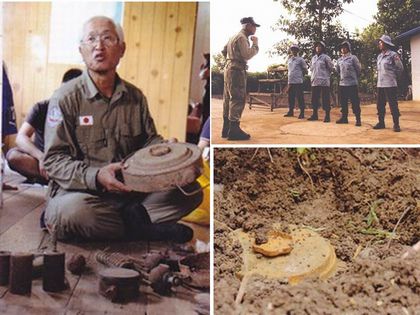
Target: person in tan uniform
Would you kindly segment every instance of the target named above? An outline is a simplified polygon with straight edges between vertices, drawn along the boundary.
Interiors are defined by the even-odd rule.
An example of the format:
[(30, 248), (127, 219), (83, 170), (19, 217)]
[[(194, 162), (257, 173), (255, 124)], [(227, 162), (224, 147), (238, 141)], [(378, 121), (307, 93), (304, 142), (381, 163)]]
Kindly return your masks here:
[[(54, 230), (58, 239), (110, 240), (127, 238), (132, 239), (187, 241), (192, 238), (192, 229), (176, 222), (194, 209), (201, 203), (202, 193), (187, 197), (177, 189), (163, 192), (147, 193), (132, 192), (120, 179), (121, 161), (130, 154), (141, 148), (164, 141), (158, 133), (148, 108), (146, 97), (138, 88), (120, 78), (116, 72), (116, 68), (125, 51), (124, 35), (121, 27), (109, 18), (100, 16), (91, 18), (84, 24), (79, 49), (87, 69), (80, 77), (61, 86), (51, 97), (46, 123), (44, 166), (50, 179), (45, 219), (47, 227), (50, 231)], [(195, 182), (185, 189), (195, 189), (200, 186)]]
[[(240, 128), (240, 120), (245, 106), (246, 96), (246, 79), (247, 61), (257, 54), (259, 50), (258, 43), (258, 38), (254, 35), (259, 24), (255, 23), (252, 17), (245, 17), (240, 20), (243, 29), (236, 35), (229, 39), (222, 52), (227, 61), (224, 74), (224, 85), (223, 122), (222, 137), (231, 140), (249, 140), (251, 136)], [(251, 47), (248, 38), (248, 36), (252, 42)]]

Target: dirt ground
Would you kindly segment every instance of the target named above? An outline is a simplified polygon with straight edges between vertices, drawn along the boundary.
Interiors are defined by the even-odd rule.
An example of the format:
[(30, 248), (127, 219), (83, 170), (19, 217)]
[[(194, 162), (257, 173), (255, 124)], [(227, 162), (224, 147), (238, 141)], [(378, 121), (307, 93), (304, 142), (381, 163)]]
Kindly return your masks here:
[[(239, 149), (216, 148), (214, 154), (215, 203), (214, 251), (214, 309), (217, 314), (420, 314), (420, 252), (402, 260), (401, 255), (412, 245), (420, 240), (420, 149), (398, 149), (311, 149), (300, 152), (296, 149), (271, 148), (272, 162), (266, 149), (261, 147), (253, 159), (254, 148)], [(230, 231), (241, 228), (257, 235), (263, 232), (274, 223), (280, 223), (286, 231), (289, 224), (311, 227), (332, 243), (341, 266), (334, 276), (325, 281), (311, 279), (292, 286), (282, 281), (253, 276), (249, 280), (242, 303), (237, 307), (234, 303), (240, 284), (237, 274), (241, 267), (241, 247)], [(392, 233), (400, 218), (397, 229)]]
[[(315, 122), (297, 119), (296, 114), (299, 110), (295, 110), (295, 117), (282, 117), (287, 112), (287, 108), (278, 108), (271, 112), (269, 108), (258, 107), (250, 109), (247, 103), (242, 116), (241, 126), (251, 135), (251, 139), (247, 141), (231, 141), (221, 138), (221, 133), (223, 118), (223, 103), (221, 99), (212, 98), (212, 144), (285, 144), (291, 145), (298, 144), (420, 144), (420, 101), (399, 101), (399, 108), (401, 113), (400, 122), (402, 132), (397, 133), (392, 130), (393, 124), (388, 105), (385, 119), (386, 129), (382, 130), (372, 130), (373, 126), (378, 122), (376, 104), (362, 105), (362, 126), (356, 128), (354, 116), (351, 111), (351, 105), (349, 111), (349, 124), (340, 125), (335, 123), (341, 116), (340, 110), (337, 106), (331, 110), (331, 123), (323, 123), (324, 111), (319, 111), (319, 121)], [(310, 115), (312, 110), (308, 108), (304, 111), (307, 119)]]

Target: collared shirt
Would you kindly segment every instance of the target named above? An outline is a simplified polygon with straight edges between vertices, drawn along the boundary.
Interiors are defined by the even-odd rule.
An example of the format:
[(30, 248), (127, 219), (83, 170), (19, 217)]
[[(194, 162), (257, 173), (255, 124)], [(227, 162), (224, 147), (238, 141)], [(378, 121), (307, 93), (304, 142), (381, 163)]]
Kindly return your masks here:
[(361, 69), (361, 65), (358, 59), (355, 55), (349, 53), (342, 56), (338, 59), (336, 66), (336, 71), (340, 74), (340, 79), (339, 86), (351, 86), (358, 85), (358, 79), (360, 75)]
[(311, 63), (311, 86), (330, 86), (330, 79), (331, 73), (334, 68), (333, 64), (330, 57), (325, 54), (320, 54), (319, 56), (315, 54), (312, 58)]
[(298, 84), (303, 83), (303, 77), (306, 72), (307, 74), (307, 65), (305, 61), (302, 57), (298, 56), (290, 56), (288, 60), (288, 84)]
[(46, 136), (44, 165), (54, 185), (66, 190), (97, 190), (96, 181), (96, 175), (100, 168), (110, 163), (120, 161), (132, 152), (151, 144), (161, 142), (162, 138), (158, 135), (152, 118), (149, 112), (146, 98), (140, 90), (117, 76), (115, 89), (111, 98), (109, 99), (101, 94), (88, 74), (84, 71), (83, 75), (62, 85), (53, 95), (50, 101), (45, 128)]
[(378, 55), (377, 60), (378, 78), (377, 83), (377, 87), (397, 87), (397, 76), (401, 74), (403, 70), (403, 66), (401, 60), (399, 56), (396, 52), (389, 50), (385, 51), (387, 52), (382, 52)]
[(247, 70), (247, 61), (257, 54), (259, 50), (258, 46), (254, 44), (250, 46), (248, 38), (246, 34), (245, 30), (241, 30), (239, 33), (229, 39), (222, 52), (227, 60), (226, 68), (232, 67), (236, 67), (242, 70)]

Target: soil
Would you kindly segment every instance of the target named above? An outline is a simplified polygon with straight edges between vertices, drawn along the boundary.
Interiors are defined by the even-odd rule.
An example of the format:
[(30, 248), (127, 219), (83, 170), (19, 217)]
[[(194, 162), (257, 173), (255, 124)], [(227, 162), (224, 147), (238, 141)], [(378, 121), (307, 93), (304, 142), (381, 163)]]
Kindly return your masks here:
[[(218, 148), (214, 152), (214, 178), (215, 182), (214, 205), (215, 226), (214, 239), (215, 258), (214, 305), (215, 314), (272, 314), (420, 314), (420, 253), (412, 254), (409, 258), (401, 259), (401, 255), (411, 246), (420, 240), (420, 150), (407, 148), (374, 149), (370, 148), (356, 149), (305, 149), (302, 153), (295, 149), (270, 148), (272, 163), (266, 149), (260, 149), (252, 160), (255, 149), (236, 149)], [(312, 228), (329, 240), (334, 247), (341, 266), (334, 276), (325, 281), (311, 279), (292, 286), (282, 281), (253, 276), (248, 281), (242, 303), (237, 307), (234, 302), (241, 282), (237, 276), (242, 264), (241, 256), (242, 248), (230, 231), (237, 229), (243, 229), (261, 239), (272, 224), (278, 224), (286, 233), (290, 224)], [(395, 234), (391, 234), (399, 220)]]

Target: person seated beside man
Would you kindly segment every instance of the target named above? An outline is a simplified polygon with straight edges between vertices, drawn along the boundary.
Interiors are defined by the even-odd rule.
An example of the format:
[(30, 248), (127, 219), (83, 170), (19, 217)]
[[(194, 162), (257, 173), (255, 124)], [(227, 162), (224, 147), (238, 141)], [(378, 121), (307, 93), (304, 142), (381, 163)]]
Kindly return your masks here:
[[(45, 122), (49, 104), (49, 100), (44, 100), (37, 103), (33, 106), (19, 130), (15, 142), (17, 146), (8, 151), (6, 158), (11, 169), (19, 173), (27, 178), (26, 183), (38, 183), (44, 185), (48, 184), (48, 176), (43, 165), (44, 145), (44, 134)], [(63, 74), (62, 83), (64, 83), (81, 75), (82, 71), (79, 69), (70, 69)]]
[[(79, 46), (79, 51), (87, 68), (80, 77), (60, 87), (51, 98), (46, 120), (44, 165), (50, 179), (47, 204), (45, 211), (45, 222), (49, 231), (54, 233), (58, 240), (137, 240), (187, 242), (193, 237), (193, 230), (176, 222), (192, 211), (201, 203), (203, 196), (201, 191), (192, 195), (186, 195), (178, 189), (148, 193), (135, 192), (121, 180), (122, 160), (139, 149), (164, 141), (157, 131), (145, 96), (141, 90), (119, 77), (116, 71), (118, 65), (126, 50), (123, 29), (110, 18), (102, 16), (91, 17), (83, 26)], [(183, 188), (188, 191), (198, 191), (199, 185), (196, 181)]]

